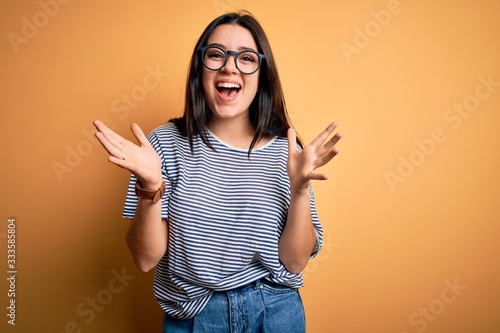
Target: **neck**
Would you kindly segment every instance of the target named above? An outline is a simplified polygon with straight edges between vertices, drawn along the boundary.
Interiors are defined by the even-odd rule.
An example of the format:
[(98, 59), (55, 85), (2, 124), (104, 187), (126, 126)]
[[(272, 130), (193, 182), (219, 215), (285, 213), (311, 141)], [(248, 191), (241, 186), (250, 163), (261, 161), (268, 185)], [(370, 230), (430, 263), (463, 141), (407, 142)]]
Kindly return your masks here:
[(241, 148), (248, 149), (255, 135), (256, 131), (254, 127), (250, 122), (248, 118), (246, 119), (224, 119), (218, 118), (216, 119), (211, 119), (210, 123), (207, 126), (210, 131), (220, 139), (225, 142), (235, 147)]

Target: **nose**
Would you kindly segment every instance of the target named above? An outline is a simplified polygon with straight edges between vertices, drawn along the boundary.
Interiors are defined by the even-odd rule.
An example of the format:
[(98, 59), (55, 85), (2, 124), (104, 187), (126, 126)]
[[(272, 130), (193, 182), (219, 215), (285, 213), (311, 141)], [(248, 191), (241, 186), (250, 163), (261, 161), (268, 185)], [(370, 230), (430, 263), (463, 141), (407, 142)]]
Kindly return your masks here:
[(228, 73), (238, 73), (239, 71), (236, 65), (236, 55), (232, 54), (228, 54), (228, 58), (226, 63), (221, 69), (221, 71), (224, 71)]

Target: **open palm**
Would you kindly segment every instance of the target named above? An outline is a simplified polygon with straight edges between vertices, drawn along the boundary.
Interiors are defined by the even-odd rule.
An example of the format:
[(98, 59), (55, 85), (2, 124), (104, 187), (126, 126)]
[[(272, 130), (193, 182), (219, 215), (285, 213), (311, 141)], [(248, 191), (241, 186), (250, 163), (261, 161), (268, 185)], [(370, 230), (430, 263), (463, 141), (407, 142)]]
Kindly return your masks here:
[(139, 145), (125, 139), (113, 131), (98, 119), (94, 123), (97, 130), (96, 137), (110, 155), (108, 159), (110, 162), (133, 173), (141, 182), (144, 189), (156, 190), (160, 185), (162, 180), (161, 175), (161, 160), (157, 152), (150, 144), (140, 127), (135, 123), (131, 125), (131, 131), (137, 140)]
[(314, 170), (325, 165), (335, 157), (340, 150), (335, 146), (342, 136), (342, 133), (337, 133), (330, 139), (326, 141), (330, 135), (337, 127), (337, 123), (332, 123), (312, 141), (310, 145), (304, 147), (302, 151), (297, 150), (296, 145), (296, 134), (293, 128), (288, 129), (288, 145), (289, 143), (287, 170), (290, 180), (292, 191), (303, 191), (308, 190), (309, 186), (311, 180), (326, 180), (329, 176), (324, 173), (318, 173)]

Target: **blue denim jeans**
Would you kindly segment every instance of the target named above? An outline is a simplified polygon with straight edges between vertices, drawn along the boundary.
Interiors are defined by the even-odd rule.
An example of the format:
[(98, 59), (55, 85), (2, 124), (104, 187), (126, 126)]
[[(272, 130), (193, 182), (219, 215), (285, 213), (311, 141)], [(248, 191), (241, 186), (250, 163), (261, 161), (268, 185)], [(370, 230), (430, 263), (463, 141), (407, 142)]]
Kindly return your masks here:
[(192, 319), (186, 320), (179, 320), (165, 314), (163, 322), (163, 333), (169, 333), (299, 333), (305, 333), (305, 316), (304, 309), (300, 295), (297, 289), (287, 287), (271, 283), (261, 279), (249, 285), (229, 291), (215, 292), (204, 309)]

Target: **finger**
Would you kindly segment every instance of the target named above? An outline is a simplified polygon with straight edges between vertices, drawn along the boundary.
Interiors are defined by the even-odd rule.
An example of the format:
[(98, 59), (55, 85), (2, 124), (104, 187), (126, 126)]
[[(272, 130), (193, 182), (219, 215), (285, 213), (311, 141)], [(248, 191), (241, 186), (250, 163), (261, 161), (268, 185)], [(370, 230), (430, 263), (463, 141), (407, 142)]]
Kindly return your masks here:
[(329, 140), (318, 150), (318, 153), (320, 156), (325, 154), (331, 151), (342, 137), (343, 137), (343, 133), (339, 132), (338, 132)]
[(337, 147), (332, 148), (329, 152), (316, 160), (315, 165), (316, 168), (320, 167), (327, 164), (328, 163), (339, 153), (339, 148)]
[(119, 158), (114, 156), (109, 156), (108, 159), (108, 161), (124, 169), (131, 171), (131, 164), (123, 158)]
[(110, 144), (119, 147), (122, 145), (125, 140), (125, 139), (116, 133), (108, 127), (103, 123), (97, 120), (93, 122), (98, 131), (96, 134), (97, 137), (97, 133), (101, 133), (104, 137), (109, 143)]
[(141, 146), (150, 146), (150, 144), (147, 138), (142, 130), (138, 124), (134, 123), (131, 126), (131, 130), (134, 136), (137, 140)]
[(124, 160), (129, 141), (125, 139), (112, 130), (103, 123), (97, 120), (94, 123), (94, 124), (98, 130), (96, 136), (106, 150), (111, 156), (115, 157), (120, 160)]
[(109, 127), (105, 125), (102, 121), (98, 120), (94, 120), (94, 122), (93, 123), (96, 128), (98, 132), (102, 133), (102, 134), (106, 133), (110, 134), (109, 133), (113, 132)]
[(328, 174), (322, 173), (310, 172), (308, 175), (308, 179), (311, 180), (327, 180), (329, 178)]
[(316, 148), (320, 147), (335, 129), (337, 127), (337, 123), (335, 122), (333, 122), (311, 142), (311, 146), (316, 147)]
[(121, 158), (123, 157), (121, 151), (121, 149), (114, 144), (109, 141), (107, 137), (105, 137), (103, 133), (99, 132), (98, 131), (95, 135), (96, 137), (104, 148), (110, 155), (114, 156), (118, 156)]
[(97, 119), (93, 121), (93, 125), (95, 126), (97, 130), (101, 131), (101, 129), (107, 127), (103, 122)]
[(288, 156), (290, 157), (295, 153), (297, 152), (297, 148), (296, 133), (294, 129), (290, 127), (287, 132), (288, 146)]
[(124, 169), (136, 175), (137, 176), (138, 167), (137, 164), (127, 160), (114, 157), (115, 156), (109, 156), (108, 161), (123, 169)]

